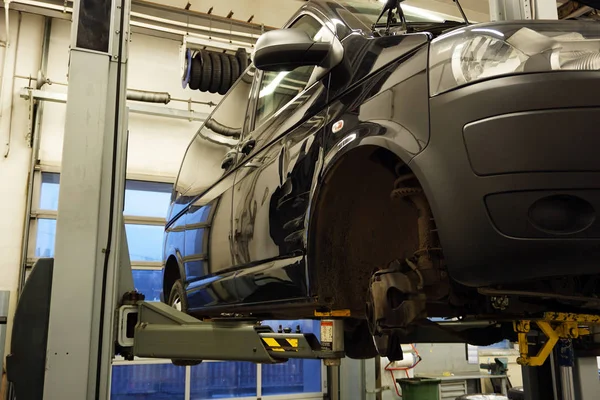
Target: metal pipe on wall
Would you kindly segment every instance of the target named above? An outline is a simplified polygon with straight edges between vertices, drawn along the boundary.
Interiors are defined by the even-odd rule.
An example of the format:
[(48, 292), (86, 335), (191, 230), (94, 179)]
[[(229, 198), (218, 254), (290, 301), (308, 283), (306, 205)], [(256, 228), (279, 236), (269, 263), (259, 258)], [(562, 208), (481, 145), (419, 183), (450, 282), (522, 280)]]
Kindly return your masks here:
[(10, 0), (4, 0), (5, 16), (6, 39), (5, 44), (7, 48), (9, 45), (9, 20), (9, 16)]
[(4, 0), (5, 17), (6, 39), (4, 43), (5, 50), (3, 58), (2, 75), (0, 79), (0, 120), (2, 116), (2, 109), (1, 105), (3, 101), (4, 95), (4, 82), (6, 75), (6, 68), (8, 56), (8, 52), (10, 40), (9, 17), (9, 7), (10, 1), (8, 0)]
[[(10, 76), (10, 83), (9, 97), (10, 95), (8, 118), (8, 127), (6, 147), (4, 157), (7, 158), (9, 154), (10, 150), (10, 143), (12, 135), (12, 124), (13, 102), (14, 81), (15, 81), (14, 75), (16, 74), (16, 69), (18, 58), (18, 47), (20, 35), (22, 20), (22, 14), (20, 11), (18, 14), (17, 31), (17, 35), (14, 48), (14, 57), (13, 70)], [(2, 101), (3, 101), (4, 92), (2, 93)], [(4, 74), (1, 79), (4, 80), (5, 76)], [(4, 58), (7, 59), (7, 53)]]
[[(26, 278), (27, 262), (27, 258), (29, 246), (30, 224), (30, 220), (33, 203), (33, 199), (35, 171), (35, 166), (37, 165), (39, 153), (41, 124), (43, 116), (43, 102), (38, 101), (34, 116), (34, 121), (31, 135), (33, 141), (31, 145), (32, 149), (30, 160), (26, 199), (26, 209), (24, 217), (24, 226), (22, 240), (19, 278), (17, 296), (21, 294)], [(52, 19), (45, 16), (42, 44), (42, 53), (41, 57), (40, 68), (44, 75), (47, 71), (50, 40), (52, 25)]]
[(171, 95), (167, 92), (156, 92), (146, 91), (134, 89), (127, 89), (127, 99), (129, 100), (147, 102), (168, 104), (171, 100)]

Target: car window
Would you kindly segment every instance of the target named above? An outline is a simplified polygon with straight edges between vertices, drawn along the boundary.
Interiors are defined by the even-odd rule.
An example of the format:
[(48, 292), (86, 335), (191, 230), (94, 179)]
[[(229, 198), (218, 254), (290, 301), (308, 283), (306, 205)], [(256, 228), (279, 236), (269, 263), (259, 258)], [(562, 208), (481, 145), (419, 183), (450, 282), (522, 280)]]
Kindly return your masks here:
[(172, 198), (175, 202), (169, 216), (175, 216), (191, 201), (197, 196), (203, 193), (218, 181), (229, 169), (222, 169), (222, 162), (228, 152), (233, 151), (239, 142), (247, 115), (246, 111), (254, 72), (254, 68), (249, 68), (243, 76), (239, 79), (213, 112), (196, 134), (189, 145), (185, 154), (174, 189)]
[[(315, 68), (314, 66), (303, 66), (290, 71), (275, 72), (267, 71), (263, 73), (258, 95), (255, 116), (255, 127), (259, 126), (266, 120), (287, 104), (305, 89)], [(303, 15), (289, 27), (299, 29), (306, 31), (313, 40), (319, 40), (326, 37), (323, 31), (328, 29), (314, 18), (308, 15)]]

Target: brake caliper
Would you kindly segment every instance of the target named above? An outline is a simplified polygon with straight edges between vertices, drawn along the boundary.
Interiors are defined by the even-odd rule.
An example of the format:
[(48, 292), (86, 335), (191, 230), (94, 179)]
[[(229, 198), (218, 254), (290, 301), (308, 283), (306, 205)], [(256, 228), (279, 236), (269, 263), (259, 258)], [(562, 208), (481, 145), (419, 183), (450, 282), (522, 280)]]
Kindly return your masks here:
[(426, 317), (426, 297), (421, 287), (421, 283), (416, 279), (412, 278), (403, 270), (401, 262), (395, 261), (386, 269), (378, 271), (371, 277), (367, 307), (368, 317), (373, 333), (383, 334), (396, 329), (406, 328), (409, 324), (417, 319)]

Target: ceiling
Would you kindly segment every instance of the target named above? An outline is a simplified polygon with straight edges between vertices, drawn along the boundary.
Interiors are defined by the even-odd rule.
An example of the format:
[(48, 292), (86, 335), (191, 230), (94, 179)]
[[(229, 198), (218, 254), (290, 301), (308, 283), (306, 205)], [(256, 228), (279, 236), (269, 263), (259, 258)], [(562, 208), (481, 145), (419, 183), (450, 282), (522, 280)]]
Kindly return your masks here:
[[(235, 20), (244, 21), (251, 19), (255, 23), (275, 27), (281, 27), (306, 0), (191, 0), (148, 0), (152, 2), (167, 5), (179, 9), (188, 9), (195, 12), (208, 13), (221, 17), (230, 17)], [(404, 0), (404, 4), (460, 18), (460, 14), (455, 2), (451, 0)], [(470, 21), (479, 22), (489, 21), (489, 0), (459, 0)], [(557, 5), (561, 17), (569, 16), (582, 5), (571, 0), (557, 0)], [(384, 0), (357, 0), (366, 2), (377, 3)], [(600, 1), (600, 0), (580, 0), (580, 4), (586, 1)], [(564, 13), (560, 13), (562, 7)]]

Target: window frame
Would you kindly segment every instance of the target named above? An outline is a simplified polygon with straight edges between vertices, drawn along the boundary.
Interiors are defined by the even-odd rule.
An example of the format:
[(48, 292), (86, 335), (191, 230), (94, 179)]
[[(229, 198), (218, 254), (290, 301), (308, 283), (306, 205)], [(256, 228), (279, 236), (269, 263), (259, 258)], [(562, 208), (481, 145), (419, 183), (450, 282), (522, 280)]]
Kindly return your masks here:
[[(35, 255), (37, 240), (39, 220), (43, 219), (56, 220), (58, 216), (58, 211), (45, 209), (40, 208), (41, 191), (43, 178), (43, 174), (47, 173), (60, 175), (60, 170), (53, 168), (47, 168), (43, 166), (37, 166), (34, 172), (34, 181), (31, 213), (29, 217), (30, 230), (27, 242), (26, 277), (28, 276), (33, 266), (38, 259), (42, 258)], [(154, 217), (132, 216), (124, 215), (124, 225), (160, 226), (164, 227), (166, 223), (166, 217)], [(155, 176), (150, 180), (150, 176), (135, 174), (128, 174), (126, 180), (129, 181), (141, 181), (173, 185), (174, 181), (173, 177), (163, 177)], [(132, 269), (147, 270), (162, 270), (162, 261), (138, 261), (132, 260), (131, 265)]]
[[(173, 190), (171, 198), (171, 203), (177, 200), (178, 197), (186, 194), (189, 188), (178, 196), (176, 194), (176, 188), (180, 178), (186, 158), (190, 149), (196, 138), (204, 128), (208, 120), (212, 119), (223, 103), (229, 97), (233, 91), (242, 80), (242, 77), (246, 74), (253, 68), (255, 69), (252, 83), (248, 95), (244, 112), (244, 121), (242, 125), (239, 139), (237, 144), (233, 146), (232, 150), (239, 149), (240, 145), (253, 125), (253, 113), (249, 116), (251, 104), (253, 104), (253, 96), (256, 80), (260, 71), (250, 64), (246, 69), (240, 73), (240, 77), (225, 95), (221, 98), (219, 102), (191, 138), (186, 148), (176, 176), (173, 182)], [(166, 216), (166, 221), (165, 228), (167, 228), (188, 211), (190, 205), (203, 195), (203, 193), (190, 199), (189, 203), (180, 211), (176, 214)], [(221, 181), (230, 174), (236, 174), (236, 168), (230, 168), (215, 184)], [(236, 165), (239, 158), (237, 155), (233, 165)]]
[[(264, 71), (256, 69), (256, 74), (251, 92), (251, 102), (250, 100), (247, 113), (250, 112), (248, 128), (247, 132), (242, 132), (241, 140), (240, 144), (250, 136), (259, 127), (276, 117), (299, 97), (301, 96), (314, 86), (318, 81), (312, 83), (311, 85), (307, 86), (289, 101), (266, 119), (262, 121), (258, 127), (256, 124), (258, 102), (258, 98), (263, 80), (264, 75)], [(328, 19), (324, 15), (318, 16), (313, 12), (308, 10), (304, 10), (298, 14), (296, 18), (285, 25), (283, 29), (288, 29), (290, 28), (303, 17), (308, 16), (314, 19), (323, 27), (330, 29), (327, 24)], [(332, 34), (337, 38), (337, 32), (332, 31)]]

